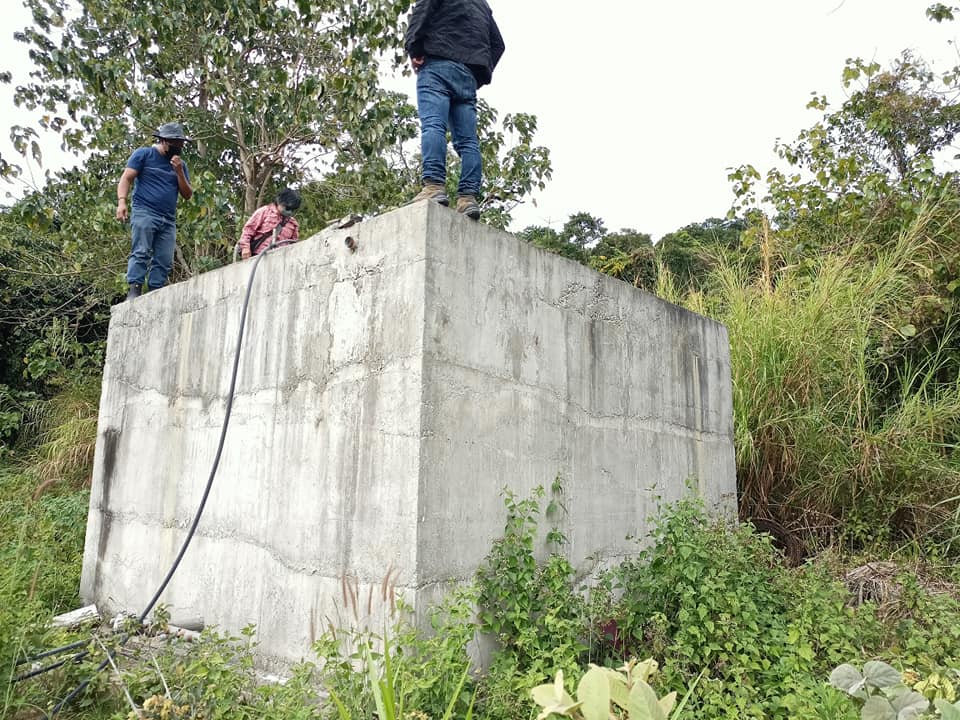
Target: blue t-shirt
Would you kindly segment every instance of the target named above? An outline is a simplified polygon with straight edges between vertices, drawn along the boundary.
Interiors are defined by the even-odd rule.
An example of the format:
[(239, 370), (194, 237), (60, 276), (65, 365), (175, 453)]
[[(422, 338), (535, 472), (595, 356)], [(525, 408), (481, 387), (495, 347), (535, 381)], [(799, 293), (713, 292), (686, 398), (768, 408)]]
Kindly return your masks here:
[[(126, 166), (138, 171), (132, 196), (134, 208), (141, 207), (168, 218), (175, 220), (179, 192), (176, 172), (170, 163), (170, 158), (165, 156), (153, 147), (153, 146), (139, 148), (133, 152), (127, 162)], [(185, 162), (183, 167), (186, 178), (189, 182), (189, 172)]]

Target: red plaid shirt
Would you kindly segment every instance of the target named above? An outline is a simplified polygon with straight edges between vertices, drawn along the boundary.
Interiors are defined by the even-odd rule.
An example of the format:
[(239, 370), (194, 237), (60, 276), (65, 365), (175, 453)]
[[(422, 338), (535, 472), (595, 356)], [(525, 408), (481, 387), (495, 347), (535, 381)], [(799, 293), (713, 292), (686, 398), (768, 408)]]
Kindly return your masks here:
[[(242, 254), (248, 252), (252, 240), (266, 233), (267, 237), (262, 240), (253, 254), (259, 254), (263, 252), (269, 247), (273, 232), (284, 219), (275, 203), (271, 203), (256, 210), (244, 225), (239, 242), (239, 246)], [(299, 229), (297, 221), (294, 217), (290, 217), (280, 231), (275, 247), (289, 244), (299, 241)]]

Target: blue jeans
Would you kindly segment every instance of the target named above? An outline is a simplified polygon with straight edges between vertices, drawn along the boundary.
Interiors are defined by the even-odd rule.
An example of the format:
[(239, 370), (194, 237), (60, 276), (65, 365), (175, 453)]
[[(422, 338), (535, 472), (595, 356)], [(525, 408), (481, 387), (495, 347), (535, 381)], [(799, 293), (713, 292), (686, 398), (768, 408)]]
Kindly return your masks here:
[(478, 195), (481, 183), (481, 160), (477, 129), (476, 95), (477, 87), (476, 80), (467, 66), (454, 61), (428, 56), (417, 75), (417, 99), (421, 128), (422, 177), (424, 182), (445, 184), (446, 172), (446, 134), (449, 127), (454, 148), (461, 159), (461, 172), (457, 195)]
[(149, 291), (165, 286), (172, 267), (176, 240), (176, 221), (141, 207), (134, 207), (131, 216), (132, 247), (128, 260), (126, 279), (129, 285), (141, 286), (146, 278)]

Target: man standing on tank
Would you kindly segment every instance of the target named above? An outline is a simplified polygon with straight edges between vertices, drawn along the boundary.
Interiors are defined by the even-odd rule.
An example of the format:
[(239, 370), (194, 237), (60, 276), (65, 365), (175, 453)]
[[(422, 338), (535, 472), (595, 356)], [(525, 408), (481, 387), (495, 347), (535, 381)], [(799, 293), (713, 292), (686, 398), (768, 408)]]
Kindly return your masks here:
[[(148, 291), (160, 288), (166, 284), (173, 263), (176, 241), (176, 209), (179, 196), (189, 200), (193, 193), (187, 166), (181, 157), (185, 143), (190, 141), (179, 123), (165, 123), (153, 134), (156, 141), (153, 145), (135, 150), (128, 160), (117, 187), (118, 204), (115, 217), (122, 222), (130, 220), (132, 239), (126, 277), (129, 288), (127, 300), (141, 296), (145, 279)], [(132, 214), (128, 211), (127, 200), (132, 186)]]
[(457, 193), (457, 211), (479, 220), (481, 210), (477, 200), (480, 191), (482, 170), (477, 128), (476, 90), (491, 81), (493, 71), (506, 47), (486, 0), (417, 0), (406, 31), (405, 47), (417, 76), (417, 101), (421, 127), (422, 178), (423, 188), (413, 201), (429, 200), (449, 205), (446, 189), (446, 135), (449, 128), (454, 148), (461, 159), (461, 173)]

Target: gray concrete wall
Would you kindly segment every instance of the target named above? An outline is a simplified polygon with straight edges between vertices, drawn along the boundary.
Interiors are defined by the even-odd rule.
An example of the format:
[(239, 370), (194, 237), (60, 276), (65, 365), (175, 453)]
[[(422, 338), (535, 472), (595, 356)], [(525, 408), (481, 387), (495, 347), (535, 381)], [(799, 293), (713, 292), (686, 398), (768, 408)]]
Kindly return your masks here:
[[(569, 513), (563, 521), (571, 560), (583, 570), (636, 549), (625, 536), (643, 534), (658, 499), (675, 500), (693, 476), (710, 504), (732, 512), (735, 501), (729, 354), (724, 327), (438, 206), (421, 204), (376, 217), (348, 230), (329, 232), (266, 256), (257, 273), (233, 411), (219, 472), (197, 535), (163, 599), (176, 619), (198, 617), (232, 632), (256, 623), (265, 665), (310, 658), (309, 646), (328, 623), (377, 621), (391, 604), (390, 588), (421, 609), (449, 582), (468, 578), (504, 525), (503, 486), (522, 494), (561, 476)], [(81, 593), (108, 611), (141, 612), (178, 551), (202, 492), (217, 446), (250, 261), (245, 261), (114, 307), (111, 317)], [(359, 243), (354, 254), (344, 246), (346, 234)]]
[(656, 498), (672, 502), (683, 494), (686, 480), (695, 479), (708, 502), (732, 510), (735, 505), (732, 411), (728, 340), (725, 327), (571, 261), (538, 249), (507, 234), (462, 223), (453, 214), (443, 213), (427, 229), (423, 431), (420, 502), (419, 577), (421, 586), (469, 576), (489, 549), (489, 539), (503, 529), (504, 511), (499, 489), (506, 486), (522, 494), (559, 476), (569, 514), (564, 526), (570, 561), (585, 574), (595, 564), (637, 551), (637, 544), (626, 535), (641, 533), (657, 508)]

